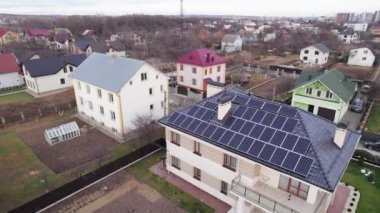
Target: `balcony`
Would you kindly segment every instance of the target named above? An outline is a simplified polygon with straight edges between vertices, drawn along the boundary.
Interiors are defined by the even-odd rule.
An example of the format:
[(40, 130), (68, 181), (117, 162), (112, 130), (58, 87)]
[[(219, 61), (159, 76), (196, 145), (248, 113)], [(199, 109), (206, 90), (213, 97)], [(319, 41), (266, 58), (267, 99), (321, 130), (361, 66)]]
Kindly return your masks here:
[(253, 187), (246, 187), (240, 183), (240, 175), (232, 181), (231, 192), (241, 197), (257, 206), (261, 207), (271, 212), (286, 213), (291, 213), (312, 212), (316, 213), (318, 212), (322, 212), (325, 206), (326, 206), (327, 194), (319, 192), (318, 194), (316, 203), (313, 205), (309, 203), (302, 199), (295, 196), (289, 196), (289, 193), (276, 188), (274, 188), (258, 180)]

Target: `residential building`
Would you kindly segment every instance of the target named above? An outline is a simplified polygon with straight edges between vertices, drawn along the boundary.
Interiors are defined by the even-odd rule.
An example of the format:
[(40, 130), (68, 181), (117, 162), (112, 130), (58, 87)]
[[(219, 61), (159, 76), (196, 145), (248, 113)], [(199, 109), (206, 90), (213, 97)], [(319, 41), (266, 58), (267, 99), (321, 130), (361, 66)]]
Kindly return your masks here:
[(350, 14), (348, 13), (337, 13), (336, 16), (336, 23), (340, 25), (341, 25), (348, 21)]
[(78, 55), (56, 56), (47, 57), (49, 58), (33, 59), (24, 61), (22, 67), (25, 79), (25, 82), (28, 90), (36, 94), (40, 94), (53, 91), (72, 87), (72, 81), (69, 77), (69, 74), (73, 72), (77, 66), (85, 60), (86, 56), (82, 54)]
[(363, 48), (357, 48), (350, 50), (349, 56), (347, 64), (349, 65), (364, 66), (371, 67), (373, 64), (375, 60), (375, 52), (370, 49), (371, 48), (365, 47), (361, 47)]
[(62, 34), (57, 34), (53, 36), (53, 41), (51, 43), (52, 48), (57, 50), (68, 49), (70, 44), (71, 41), (72, 43), (73, 38), (68, 34), (64, 33)]
[(230, 212), (242, 213), (247, 212), (326, 212), (334, 198), (338, 183), (345, 171), (360, 139), (360, 134), (347, 129), (342, 125), (338, 126), (327, 120), (300, 109), (258, 98), (236, 88), (229, 88), (202, 101), (175, 112), (159, 120), (166, 130), (166, 168), (169, 173), (173, 174), (231, 206)]
[(3, 45), (8, 44), (12, 42), (18, 42), (19, 40), (19, 38), (17, 34), (7, 29), (1, 28), (0, 29), (0, 45)]
[(73, 80), (73, 82), (77, 105), (79, 115), (87, 119), (94, 124), (118, 137), (122, 137), (135, 128), (134, 123), (135, 119), (139, 116), (146, 116), (151, 115), (152, 119), (157, 119), (165, 116), (168, 111), (168, 79), (166, 75), (157, 70), (145, 62), (140, 60), (97, 53), (93, 53), (70, 75)]
[(95, 44), (97, 41), (93, 39), (82, 39), (74, 41), (70, 47), (70, 51), (75, 54), (86, 54), (87, 56), (91, 54), (92, 52), (92, 50), (91, 45)]
[(226, 61), (224, 57), (222, 57), (207, 49), (196, 49), (178, 59), (176, 63), (177, 71), (177, 82), (178, 86), (177, 88), (179, 94), (187, 95), (190, 89), (200, 92), (205, 93), (206, 91), (206, 85), (205, 80), (209, 78), (216, 82), (225, 83), (226, 65)]
[(119, 41), (100, 41), (90, 45), (90, 47), (86, 50), (86, 54), (93, 52), (102, 53), (110, 55), (116, 55), (120, 57), (126, 57), (126, 47)]
[(343, 25), (347, 28), (351, 28), (354, 30), (352, 31), (359, 32), (366, 32), (368, 27), (368, 23), (346, 23)]
[(24, 33), (24, 37), (28, 42), (32, 41), (40, 44), (47, 45), (49, 44), (53, 34), (50, 30), (46, 29), (34, 28), (28, 28)]
[(370, 31), (371, 35), (376, 36), (380, 36), (380, 24), (373, 24), (370, 29)]
[(292, 101), (291, 105), (298, 108), (308, 111), (316, 115), (323, 117), (336, 123), (340, 122), (344, 115), (349, 109), (349, 105), (351, 100), (354, 96), (356, 89), (356, 83), (352, 81), (345, 74), (335, 69), (324, 73), (316, 72), (302, 71), (302, 72), (296, 84), (296, 86), (292, 91)]
[(373, 16), (373, 22), (380, 22), (380, 11), (376, 11)]
[(267, 42), (272, 41), (276, 39), (276, 34), (274, 33), (266, 33), (263, 39), (264, 42)]
[(0, 54), (0, 90), (6, 88), (8, 88), (20, 86), (24, 84), (23, 76), (21, 75), (20, 68), (17, 63), (16, 57), (11, 53), (6, 53), (4, 54)]
[(226, 34), (223, 38), (221, 44), (222, 51), (228, 52), (228, 53), (232, 52), (241, 51), (242, 49), (242, 37), (241, 39), (240, 35)]
[(322, 43), (318, 43), (301, 49), (300, 54), (300, 59), (303, 63), (307, 64), (316, 65), (322, 65), (326, 63), (327, 63), (330, 51), (331, 50)]
[(357, 43), (359, 42), (359, 38), (360, 38), (359, 34), (356, 32), (351, 28), (348, 28), (343, 31), (344, 32), (339, 33), (338, 38), (338, 39), (344, 43), (348, 44), (352, 44)]
[(137, 32), (131, 31), (127, 31), (129, 32), (121, 32), (117, 34), (111, 35), (110, 38), (111, 41), (117, 41), (117, 40), (129, 43), (136, 46), (143, 45), (145, 45), (145, 39), (143, 35)]

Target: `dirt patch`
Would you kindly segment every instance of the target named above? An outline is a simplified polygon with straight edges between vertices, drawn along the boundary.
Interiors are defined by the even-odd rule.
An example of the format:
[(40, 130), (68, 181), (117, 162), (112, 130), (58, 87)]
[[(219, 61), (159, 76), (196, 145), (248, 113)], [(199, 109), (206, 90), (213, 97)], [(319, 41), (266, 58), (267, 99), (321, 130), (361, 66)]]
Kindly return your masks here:
[(281, 77), (276, 79), (254, 89), (252, 91), (255, 96), (261, 97), (267, 99), (272, 99), (275, 89), (275, 96), (277, 96), (285, 94), (290, 90), (294, 88), (297, 79), (293, 79)]
[(340, 63), (335, 65), (331, 68), (336, 68), (343, 72), (344, 73), (349, 76), (353, 79), (362, 80), (371, 80), (371, 79), (373, 75), (374, 71), (372, 67), (351, 66), (342, 63)]
[(30, 147), (40, 160), (55, 172), (57, 173), (68, 172), (81, 173), (95, 165), (113, 157), (111, 149), (118, 144), (118, 142), (96, 129), (92, 129), (88, 132), (70, 140), (59, 143), (52, 146), (45, 141), (44, 134), (45, 129), (75, 120), (79, 126), (81, 128), (87, 124), (78, 119), (68, 118), (60, 121), (48, 123), (24, 130), (20, 130), (18, 134), (22, 141)]

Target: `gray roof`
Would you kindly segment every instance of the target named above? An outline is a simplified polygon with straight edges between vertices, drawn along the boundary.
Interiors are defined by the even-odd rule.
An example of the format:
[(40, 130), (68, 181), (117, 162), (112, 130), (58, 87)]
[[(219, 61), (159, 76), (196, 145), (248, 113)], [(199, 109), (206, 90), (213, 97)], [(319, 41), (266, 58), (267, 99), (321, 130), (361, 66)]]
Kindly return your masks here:
[(122, 57), (114, 56), (98, 53), (93, 53), (80, 65), (76, 69), (70, 76), (75, 79), (80, 80), (112, 92), (118, 93), (123, 86), (146, 62), (140, 60)]
[(223, 37), (222, 42), (231, 43), (235, 42), (235, 40), (240, 36), (238, 35), (231, 34), (227, 34)]
[[(333, 122), (300, 109), (286, 105), (262, 99), (255, 97), (244, 91), (233, 87), (230, 87), (217, 94), (192, 105), (177, 111), (159, 120), (161, 124), (173, 128), (209, 143), (264, 165), (277, 171), (292, 176), (328, 191), (333, 192), (343, 174), (345, 169), (349, 163), (360, 137), (358, 133), (348, 130), (346, 136), (343, 146), (340, 149), (333, 141), (337, 127)], [(312, 159), (310, 169), (305, 175), (298, 174), (296, 170), (292, 171), (288, 170), (284, 164), (276, 164), (262, 158), (256, 157), (251, 153), (256, 142), (261, 143), (265, 143), (265, 147), (274, 146), (275, 143), (279, 144), (286, 149), (282, 141), (284, 137), (276, 138), (275, 136), (268, 142), (263, 142), (264, 129), (258, 130), (257, 126), (264, 126), (266, 130), (271, 129), (277, 132), (288, 131), (283, 129), (290, 118), (296, 120), (295, 126), (290, 132), (284, 133), (288, 136), (299, 137), (310, 141), (310, 143), (304, 151), (303, 157)], [(216, 118), (217, 116), (218, 101), (227, 96), (232, 96), (232, 107), (228, 117), (220, 121)], [(277, 128), (274, 121), (270, 127), (263, 123), (267, 116), (260, 122), (255, 122), (255, 118), (257, 113), (261, 114), (275, 116), (275, 120), (279, 117), (286, 117), (286, 122), (281, 123), (284, 127)], [(275, 105), (280, 108), (276, 110), (264, 106)], [(272, 155), (272, 160), (276, 158), (281, 161), (284, 157)], [(236, 124), (238, 120), (243, 120), (241, 127)], [(293, 150), (287, 149), (289, 153), (297, 152), (295, 147)], [(242, 150), (242, 146), (252, 147), (247, 150)], [(217, 135), (225, 130), (226, 134)], [(252, 146), (246, 142), (251, 141)], [(276, 150), (280, 149), (278, 144)], [(286, 114), (291, 111), (293, 114)], [(254, 113), (249, 116), (249, 112)], [(243, 133), (248, 131), (248, 135)], [(194, 119), (193, 123), (190, 119)], [(216, 128), (215, 135), (213, 133)]]
[(331, 51), (329, 48), (322, 43), (318, 43), (313, 45), (312, 46), (320, 50), (321, 52), (326, 53)]

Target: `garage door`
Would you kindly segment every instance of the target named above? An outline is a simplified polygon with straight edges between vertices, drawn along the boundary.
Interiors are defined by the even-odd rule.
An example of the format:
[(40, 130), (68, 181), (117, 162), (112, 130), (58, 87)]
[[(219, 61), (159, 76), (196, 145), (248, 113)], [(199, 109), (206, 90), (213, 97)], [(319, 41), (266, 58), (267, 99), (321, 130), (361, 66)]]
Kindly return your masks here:
[(334, 121), (336, 111), (334, 110), (329, 109), (321, 107), (319, 107), (318, 110), (318, 115), (332, 121)]

